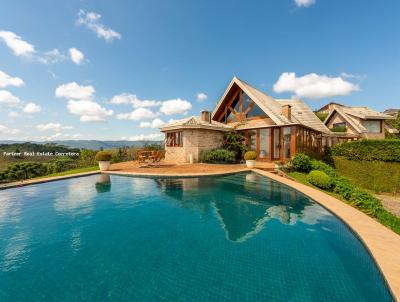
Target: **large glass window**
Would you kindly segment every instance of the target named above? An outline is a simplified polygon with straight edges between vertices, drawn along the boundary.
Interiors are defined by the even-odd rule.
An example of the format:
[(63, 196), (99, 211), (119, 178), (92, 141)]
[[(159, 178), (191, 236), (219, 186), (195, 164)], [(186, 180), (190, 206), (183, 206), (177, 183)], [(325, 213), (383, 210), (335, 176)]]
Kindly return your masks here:
[(178, 131), (176, 132), (170, 132), (166, 133), (166, 146), (169, 147), (182, 147), (183, 145), (183, 133), (182, 131)]
[(286, 158), (290, 158), (290, 152), (291, 134), (291, 128), (289, 127), (285, 127), (284, 130), (284, 141), (284, 157)]
[(247, 133), (248, 144), (247, 144), (249, 149), (253, 151), (256, 151), (257, 143), (257, 131), (255, 130), (248, 130), (248, 135)]
[(260, 139), (259, 156), (260, 159), (264, 159), (269, 158), (270, 154), (270, 145), (271, 129), (260, 129), (259, 131), (259, 135)]
[(280, 128), (274, 128), (273, 133), (274, 133), (273, 140), (273, 154), (276, 159), (280, 157)]
[(361, 122), (363, 123), (362, 124), (369, 132), (374, 133), (380, 133), (381, 131), (381, 121), (379, 120), (365, 120)]

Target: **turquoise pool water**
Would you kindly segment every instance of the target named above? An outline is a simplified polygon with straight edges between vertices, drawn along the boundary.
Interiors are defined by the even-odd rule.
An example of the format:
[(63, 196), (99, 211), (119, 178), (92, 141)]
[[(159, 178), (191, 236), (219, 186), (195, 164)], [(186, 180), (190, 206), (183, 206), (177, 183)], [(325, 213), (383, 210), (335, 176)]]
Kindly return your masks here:
[(353, 301), (392, 301), (386, 285), (370, 256), (360, 242), (341, 221), (302, 194), (260, 175), (243, 173), (229, 176), (177, 179), (158, 179), (97, 175), (0, 191), (0, 301)]

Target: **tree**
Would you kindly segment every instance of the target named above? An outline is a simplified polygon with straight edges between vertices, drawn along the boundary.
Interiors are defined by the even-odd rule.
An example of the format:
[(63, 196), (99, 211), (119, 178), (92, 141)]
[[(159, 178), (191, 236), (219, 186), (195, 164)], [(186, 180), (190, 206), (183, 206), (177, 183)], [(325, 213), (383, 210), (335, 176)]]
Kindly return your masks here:
[(245, 144), (245, 137), (241, 133), (234, 131), (230, 132), (228, 132), (224, 134), (224, 139), (223, 148), (227, 150), (235, 152), (237, 161), (238, 160), (240, 160), (245, 152), (246, 152), (248, 148)]

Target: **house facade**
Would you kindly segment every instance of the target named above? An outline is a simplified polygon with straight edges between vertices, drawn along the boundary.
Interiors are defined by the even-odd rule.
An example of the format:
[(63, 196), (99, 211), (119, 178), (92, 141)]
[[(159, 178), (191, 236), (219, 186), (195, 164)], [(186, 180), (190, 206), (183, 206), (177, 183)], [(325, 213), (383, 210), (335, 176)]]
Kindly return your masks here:
[(317, 112), (323, 113), (327, 113), (328, 115), (323, 123), (333, 132), (334, 132), (336, 137), (341, 138), (350, 138), (357, 139), (361, 138), (372, 139), (385, 139), (385, 129), (390, 132), (393, 131), (387, 121), (393, 119), (393, 116), (375, 111), (367, 107), (353, 107), (335, 103), (329, 103), (318, 110)]
[(223, 144), (224, 134), (230, 131), (238, 131), (245, 136), (248, 149), (256, 152), (258, 161), (284, 161), (289, 159), (297, 152), (318, 153), (322, 151), (323, 141), (330, 136), (330, 131), (302, 100), (287, 100), (275, 99), (234, 76), (212, 112), (203, 111), (200, 116), (193, 116), (167, 124), (160, 129), (165, 135), (165, 161), (177, 163), (186, 163), (197, 162), (201, 151), (219, 148)]

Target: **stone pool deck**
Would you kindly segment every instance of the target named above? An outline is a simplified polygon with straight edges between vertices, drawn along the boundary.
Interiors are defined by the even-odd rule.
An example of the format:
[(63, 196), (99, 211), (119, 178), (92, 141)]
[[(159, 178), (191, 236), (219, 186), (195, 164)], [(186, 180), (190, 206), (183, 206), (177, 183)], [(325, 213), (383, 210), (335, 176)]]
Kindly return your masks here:
[[(111, 165), (110, 169), (107, 171), (103, 171), (103, 173), (118, 175), (145, 176), (163, 176), (167, 177), (184, 176), (188, 177), (191, 176), (197, 176), (216, 175), (236, 173), (250, 170), (243, 164), (238, 164), (226, 165), (197, 163), (193, 164), (170, 165), (165, 163), (162, 163), (158, 166), (141, 167), (136, 161), (132, 161), (130, 162), (124, 162)], [(269, 167), (273, 167), (270, 163)]]
[(289, 179), (278, 175), (257, 169), (252, 171), (287, 185), (303, 193), (333, 213), (348, 225), (358, 236), (370, 252), (376, 262), (387, 282), (396, 301), (400, 301), (400, 236), (365, 214), (345, 203), (333, 197), (318, 190)]

